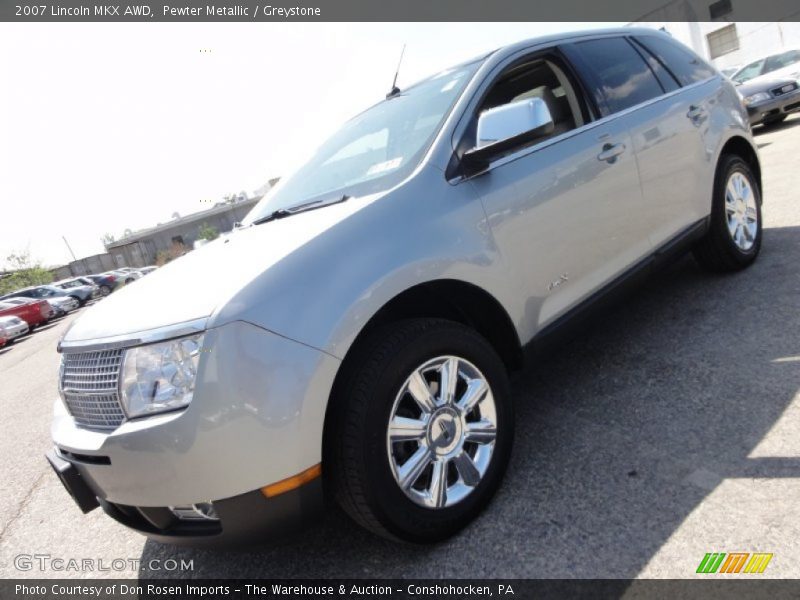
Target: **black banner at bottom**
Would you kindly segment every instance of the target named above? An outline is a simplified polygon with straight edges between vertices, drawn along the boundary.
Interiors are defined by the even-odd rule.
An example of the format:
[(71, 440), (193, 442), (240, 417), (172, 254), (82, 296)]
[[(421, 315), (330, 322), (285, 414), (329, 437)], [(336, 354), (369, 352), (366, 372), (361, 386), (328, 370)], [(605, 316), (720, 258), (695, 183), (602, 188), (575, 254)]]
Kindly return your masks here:
[(732, 598), (765, 599), (800, 598), (800, 580), (749, 579), (745, 580), (718, 576), (713, 579), (671, 580), (543, 580), (522, 579), (506, 580), (497, 579), (475, 580), (325, 580), (303, 579), (299, 580), (123, 579), (30, 579), (0, 580), (0, 599), (88, 600), (92, 599), (115, 600), (187, 600), (200, 598), (208, 600), (295, 599), (329, 599), (353, 600), (363, 598), (410, 600), (464, 599), (471, 600), (490, 598), (520, 599), (576, 598), (580, 599), (633, 598), (727, 599)]

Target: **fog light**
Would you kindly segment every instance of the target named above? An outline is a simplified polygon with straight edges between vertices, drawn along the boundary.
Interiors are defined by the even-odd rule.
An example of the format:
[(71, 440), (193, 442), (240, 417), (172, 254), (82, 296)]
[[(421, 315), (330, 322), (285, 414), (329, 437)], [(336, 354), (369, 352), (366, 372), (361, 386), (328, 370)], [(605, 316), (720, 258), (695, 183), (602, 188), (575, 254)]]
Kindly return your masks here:
[(211, 502), (207, 503), (201, 503), (183, 506), (169, 506), (170, 510), (179, 520), (186, 521), (218, 521), (219, 518)]

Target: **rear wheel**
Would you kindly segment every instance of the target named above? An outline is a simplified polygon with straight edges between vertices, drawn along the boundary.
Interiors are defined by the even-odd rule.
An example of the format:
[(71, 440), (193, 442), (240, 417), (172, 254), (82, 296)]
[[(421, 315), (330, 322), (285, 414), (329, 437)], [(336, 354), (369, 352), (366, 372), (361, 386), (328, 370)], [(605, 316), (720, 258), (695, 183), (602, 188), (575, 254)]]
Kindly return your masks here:
[(101, 296), (108, 296), (111, 292), (111, 288), (107, 285), (101, 285), (99, 289)]
[(761, 205), (761, 198), (756, 179), (747, 163), (736, 155), (723, 155), (716, 176), (709, 230), (704, 238), (694, 247), (694, 256), (705, 269), (718, 272), (728, 272), (743, 269), (754, 262), (760, 250), (762, 238)]
[(509, 457), (513, 435), (513, 417), (507, 375), (503, 363), (487, 341), (471, 329), (457, 323), (433, 319), (415, 319), (396, 323), (377, 330), (358, 350), (333, 402), (332, 413), (326, 432), (326, 449), (331, 468), (325, 469), (340, 504), (357, 522), (380, 535), (412, 542), (434, 542), (451, 536), (472, 520), (488, 502), (500, 484)]

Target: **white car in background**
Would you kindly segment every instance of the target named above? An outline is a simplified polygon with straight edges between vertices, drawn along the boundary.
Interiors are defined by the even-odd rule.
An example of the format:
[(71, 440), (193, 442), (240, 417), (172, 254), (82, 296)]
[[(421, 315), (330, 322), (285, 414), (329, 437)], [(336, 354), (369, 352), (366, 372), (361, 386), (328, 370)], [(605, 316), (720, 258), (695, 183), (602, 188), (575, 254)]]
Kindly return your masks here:
[(2, 316), (0, 319), (0, 327), (4, 332), (4, 336), (9, 344), (16, 339), (28, 333), (29, 329), (27, 322), (20, 318), (15, 316)]
[(144, 276), (139, 270), (133, 268), (127, 267), (120, 267), (122, 268), (115, 269), (114, 272), (121, 274), (123, 279), (126, 284), (138, 279)]
[(742, 67), (729, 78), (738, 85), (747, 82), (753, 82), (770, 79), (800, 79), (800, 49), (792, 49), (758, 59)]
[(80, 307), (80, 303), (75, 298), (68, 296), (47, 298), (47, 302), (51, 305), (56, 313), (56, 316), (62, 316)]

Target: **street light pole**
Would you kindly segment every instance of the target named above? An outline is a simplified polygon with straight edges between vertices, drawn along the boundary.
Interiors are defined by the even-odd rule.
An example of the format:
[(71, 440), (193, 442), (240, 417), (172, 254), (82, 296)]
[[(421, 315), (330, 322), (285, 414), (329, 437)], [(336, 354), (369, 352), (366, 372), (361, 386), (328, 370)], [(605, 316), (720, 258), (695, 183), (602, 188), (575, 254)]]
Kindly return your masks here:
[(73, 260), (77, 260), (77, 259), (68, 242), (65, 236), (62, 235), (62, 239), (63, 239), (69, 251), (73, 258)]

